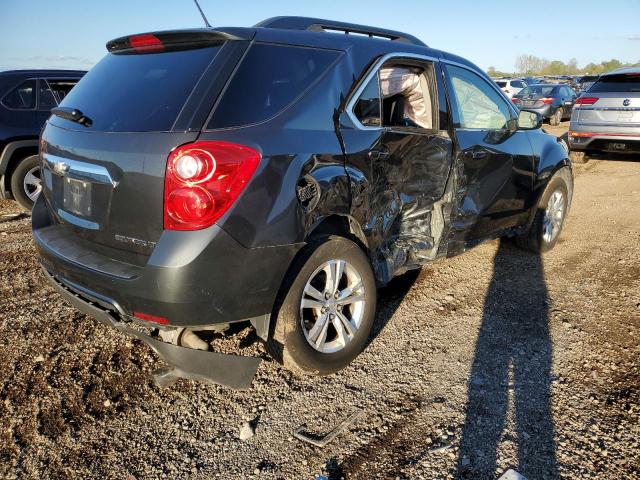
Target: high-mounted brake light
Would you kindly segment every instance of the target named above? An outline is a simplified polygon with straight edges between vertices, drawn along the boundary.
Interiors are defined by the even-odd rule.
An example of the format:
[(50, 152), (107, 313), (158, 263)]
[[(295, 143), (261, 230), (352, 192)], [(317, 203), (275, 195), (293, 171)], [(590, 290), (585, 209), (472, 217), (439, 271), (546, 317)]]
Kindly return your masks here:
[(168, 230), (196, 230), (209, 227), (227, 211), (242, 192), (254, 173), (261, 159), (261, 153), (246, 146), (226, 142), (212, 141), (202, 141), (184, 145), (175, 149), (168, 157), (165, 179), (164, 206), (164, 228)]
[(576, 100), (575, 105), (592, 105), (596, 103), (599, 99), (598, 97), (580, 97)]
[(143, 34), (139, 35), (129, 36), (129, 43), (133, 49), (137, 52), (143, 53), (152, 52), (159, 52), (164, 50), (164, 46), (162, 42), (159, 38), (152, 34)]

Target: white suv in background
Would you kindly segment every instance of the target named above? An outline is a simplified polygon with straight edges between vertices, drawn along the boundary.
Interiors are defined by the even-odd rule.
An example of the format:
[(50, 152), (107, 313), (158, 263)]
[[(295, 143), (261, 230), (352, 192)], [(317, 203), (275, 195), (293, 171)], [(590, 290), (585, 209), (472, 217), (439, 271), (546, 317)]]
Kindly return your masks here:
[(495, 81), (501, 90), (510, 98), (511, 98), (528, 85), (522, 79), (518, 78), (514, 78), (512, 79), (496, 79)]

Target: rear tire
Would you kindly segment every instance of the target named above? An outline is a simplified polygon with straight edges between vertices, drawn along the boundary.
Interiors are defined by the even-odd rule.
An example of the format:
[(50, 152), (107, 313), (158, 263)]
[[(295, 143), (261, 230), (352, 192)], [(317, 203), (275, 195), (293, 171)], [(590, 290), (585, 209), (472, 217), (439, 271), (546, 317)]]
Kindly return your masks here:
[(561, 123), (563, 116), (563, 108), (559, 107), (556, 111), (550, 118), (550, 125), (555, 126), (559, 125)]
[(582, 164), (586, 163), (589, 159), (588, 155), (586, 155), (586, 153), (582, 151), (571, 151), (570, 154), (570, 159), (572, 163), (581, 164)]
[[(281, 297), (274, 312), (275, 325), (266, 345), (272, 356), (290, 370), (307, 375), (327, 375), (345, 368), (364, 349), (373, 325), (376, 307), (376, 283), (368, 258), (359, 246), (346, 238), (331, 236), (310, 245), (296, 261), (283, 285)], [(331, 281), (336, 276), (339, 282)]]
[(543, 253), (553, 249), (560, 235), (571, 204), (573, 189), (573, 179), (570, 169), (565, 167), (560, 169), (549, 181), (539, 201), (533, 222), (527, 231), (515, 239), (518, 246), (525, 250), (536, 253)]
[(11, 176), (11, 192), (14, 198), (25, 211), (30, 213), (35, 202), (42, 188), (41, 182), (39, 160), (38, 154), (22, 159), (18, 164)]

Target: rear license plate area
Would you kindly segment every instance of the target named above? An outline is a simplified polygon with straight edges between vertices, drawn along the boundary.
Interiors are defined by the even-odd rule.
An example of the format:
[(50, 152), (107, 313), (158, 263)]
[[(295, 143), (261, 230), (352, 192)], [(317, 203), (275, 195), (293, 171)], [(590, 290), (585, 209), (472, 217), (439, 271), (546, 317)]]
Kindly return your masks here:
[(90, 182), (64, 177), (63, 182), (63, 209), (71, 213), (84, 217), (90, 217), (92, 213), (91, 203), (92, 197), (92, 185)]

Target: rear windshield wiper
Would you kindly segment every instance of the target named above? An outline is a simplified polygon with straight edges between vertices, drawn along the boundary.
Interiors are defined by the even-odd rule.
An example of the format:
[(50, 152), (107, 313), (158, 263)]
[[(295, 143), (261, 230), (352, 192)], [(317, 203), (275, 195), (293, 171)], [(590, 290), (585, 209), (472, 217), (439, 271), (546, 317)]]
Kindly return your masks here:
[(83, 114), (79, 109), (70, 108), (66, 107), (56, 107), (51, 110), (51, 114), (58, 116), (67, 120), (73, 121), (89, 128), (92, 124), (92, 120), (88, 117)]

